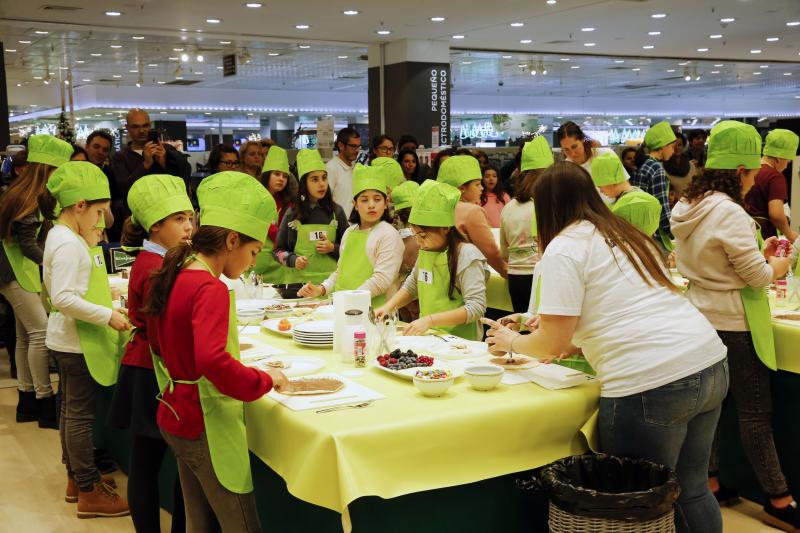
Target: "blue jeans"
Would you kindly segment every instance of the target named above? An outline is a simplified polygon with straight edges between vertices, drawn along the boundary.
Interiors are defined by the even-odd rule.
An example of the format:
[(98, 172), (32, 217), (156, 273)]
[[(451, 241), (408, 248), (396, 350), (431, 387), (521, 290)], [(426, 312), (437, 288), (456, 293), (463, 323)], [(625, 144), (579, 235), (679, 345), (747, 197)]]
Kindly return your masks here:
[(722, 525), (719, 505), (707, 485), (707, 469), (716, 427), (720, 415), (722, 402), (727, 393), (729, 377), (727, 360), (723, 360), (697, 373), (648, 391), (620, 398), (600, 398), (599, 435), (601, 451), (611, 455), (644, 459), (667, 466), (676, 472), (681, 486), (681, 494), (675, 508), (676, 529), (680, 533), (721, 533)]

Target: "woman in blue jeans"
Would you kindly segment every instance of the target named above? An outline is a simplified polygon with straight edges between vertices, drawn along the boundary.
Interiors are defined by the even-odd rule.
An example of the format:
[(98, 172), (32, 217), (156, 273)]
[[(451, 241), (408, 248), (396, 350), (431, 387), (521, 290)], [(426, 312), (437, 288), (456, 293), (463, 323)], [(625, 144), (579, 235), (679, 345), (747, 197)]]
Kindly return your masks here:
[(490, 326), (488, 342), (494, 350), (534, 356), (545, 361), (581, 350), (601, 381), (599, 432), (601, 451), (612, 455), (646, 459), (676, 470), (682, 491), (676, 506), (677, 531), (711, 533), (723, 531), (718, 503), (707, 486), (706, 473), (720, 407), (728, 387), (727, 351), (712, 326), (677, 290), (664, 267), (652, 239), (621, 218), (614, 216), (600, 197), (587, 171), (569, 162), (555, 164), (540, 177), (534, 188), (539, 247), (544, 252), (535, 272), (533, 287), (539, 287), (532, 299), (537, 317), (532, 323), (532, 333), (524, 336), (498, 323), (485, 320)]

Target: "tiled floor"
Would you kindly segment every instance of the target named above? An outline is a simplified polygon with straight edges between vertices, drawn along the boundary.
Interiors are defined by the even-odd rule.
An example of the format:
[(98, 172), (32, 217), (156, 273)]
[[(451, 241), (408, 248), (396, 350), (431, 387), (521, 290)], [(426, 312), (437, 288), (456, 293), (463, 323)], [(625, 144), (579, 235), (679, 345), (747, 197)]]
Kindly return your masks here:
[[(60, 462), (61, 451), (57, 431), (39, 429), (35, 423), (17, 424), (14, 419), (17, 396), (15, 382), (9, 378), (8, 359), (4, 350), (0, 350), (0, 531), (27, 531), (41, 533), (57, 532), (82, 533), (120, 533), (135, 532), (130, 517), (80, 520), (75, 517), (75, 504), (65, 503), (63, 497), (66, 479), (63, 467)], [(724, 531), (728, 533), (772, 533), (779, 531), (763, 524), (758, 518), (761, 507), (751, 502), (744, 502), (731, 509), (723, 509)], [(125, 494), (127, 479), (120, 471), (112, 475), (117, 481), (120, 493)], [(169, 532), (170, 515), (162, 510), (162, 532)]]

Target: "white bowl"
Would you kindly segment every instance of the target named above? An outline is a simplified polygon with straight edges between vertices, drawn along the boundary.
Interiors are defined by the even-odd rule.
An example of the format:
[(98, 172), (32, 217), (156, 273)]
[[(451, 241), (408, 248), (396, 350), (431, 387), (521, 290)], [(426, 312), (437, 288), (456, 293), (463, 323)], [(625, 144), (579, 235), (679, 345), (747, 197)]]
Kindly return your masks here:
[(504, 373), (504, 369), (500, 367), (492, 365), (477, 365), (466, 367), (464, 372), (467, 380), (473, 389), (481, 391), (486, 391), (494, 389), (501, 381)]
[(455, 380), (455, 378), (451, 373), (451, 376), (443, 379), (438, 379), (420, 378), (415, 375), (413, 379), (414, 384), (423, 395), (427, 397), (438, 397), (442, 395), (451, 387)]
[(259, 325), (264, 319), (264, 312), (255, 310), (242, 310), (237, 312), (237, 321), (240, 326), (244, 326)]
[(325, 305), (317, 308), (312, 311), (312, 315), (315, 319), (322, 320), (332, 320), (335, 314), (335, 310), (333, 305)]

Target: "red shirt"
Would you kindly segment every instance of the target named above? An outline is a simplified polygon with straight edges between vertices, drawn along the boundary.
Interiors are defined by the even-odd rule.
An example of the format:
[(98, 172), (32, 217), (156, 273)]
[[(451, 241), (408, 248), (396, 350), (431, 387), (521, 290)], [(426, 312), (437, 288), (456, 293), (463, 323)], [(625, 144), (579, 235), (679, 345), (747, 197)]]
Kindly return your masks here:
[(128, 291), (128, 317), (136, 328), (135, 334), (127, 346), (121, 364), (151, 369), (153, 368), (147, 331), (146, 323), (141, 313), (149, 287), (149, 278), (152, 272), (161, 267), (163, 258), (158, 254), (146, 251), (140, 251), (133, 264), (130, 277)]
[[(257, 400), (272, 388), (272, 380), (267, 373), (246, 366), (233, 358), (226, 350), (229, 320), (229, 295), (227, 287), (205, 270), (182, 269), (178, 274), (164, 312), (159, 316), (146, 318), (151, 334), (150, 341), (155, 351), (160, 354), (173, 380), (196, 380), (204, 376), (223, 394), (245, 402)], [(205, 427), (197, 385), (175, 384), (173, 392), (163, 391), (163, 399), (178, 413), (179, 421), (167, 406), (162, 403), (158, 407), (157, 420), (159, 427), (170, 434), (189, 439), (197, 439)]]
[(771, 166), (763, 164), (755, 179), (755, 183), (746, 196), (745, 201), (748, 213), (753, 217), (758, 217), (757, 221), (761, 226), (762, 237), (766, 238), (777, 235), (777, 230), (769, 219), (768, 204), (770, 200), (779, 200), (786, 202), (788, 198), (786, 178)]
[(286, 211), (289, 207), (293, 207), (291, 203), (289, 205), (283, 206), (280, 200), (277, 196), (273, 196), (274, 200), (275, 200), (278, 214), (278, 219), (276, 224), (271, 224), (268, 231), (268, 237), (271, 241), (276, 242), (277, 233), (281, 222)]

